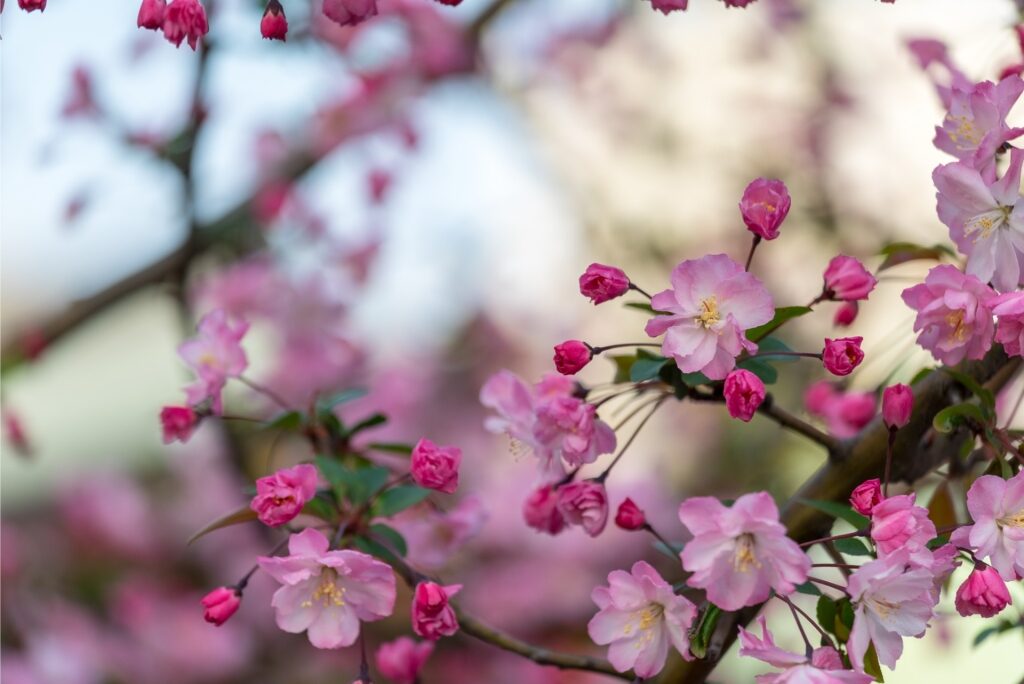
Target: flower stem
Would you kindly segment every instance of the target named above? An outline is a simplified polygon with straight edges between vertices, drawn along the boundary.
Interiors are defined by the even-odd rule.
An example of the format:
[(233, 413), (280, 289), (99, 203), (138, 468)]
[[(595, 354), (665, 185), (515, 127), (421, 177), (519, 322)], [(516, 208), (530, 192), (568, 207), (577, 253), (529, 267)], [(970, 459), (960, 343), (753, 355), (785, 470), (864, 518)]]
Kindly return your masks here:
[(237, 379), (251, 389), (269, 398), (280, 407), (287, 411), (293, 410), (291, 405), (276, 393), (268, 388), (250, 379), (243, 376), (237, 376)]
[(888, 487), (890, 479), (892, 458), (897, 429), (889, 428), (884, 471), (883, 488), (883, 497), (888, 497)]
[[(634, 441), (646, 424), (669, 396), (664, 394), (653, 402), (653, 407), (649, 413), (644, 417), (622, 448), (605, 470), (594, 479), (601, 484), (606, 480), (611, 471)], [(619, 427), (623, 425), (635, 415), (643, 408), (652, 404), (650, 402), (639, 407), (622, 422)]]
[(754, 254), (757, 247), (760, 243), (762, 239), (760, 235), (754, 234), (751, 246), (745, 263), (745, 271), (749, 272)]
[(857, 530), (853, 532), (829, 536), (808, 541), (798, 544), (802, 547), (807, 547), (819, 543), (827, 542), (841, 539), (862, 536), (866, 536), (868, 530)]
[(630, 281), (629, 288), (631, 290), (633, 290), (646, 297), (649, 299), (652, 299), (652, 296), (634, 283)]

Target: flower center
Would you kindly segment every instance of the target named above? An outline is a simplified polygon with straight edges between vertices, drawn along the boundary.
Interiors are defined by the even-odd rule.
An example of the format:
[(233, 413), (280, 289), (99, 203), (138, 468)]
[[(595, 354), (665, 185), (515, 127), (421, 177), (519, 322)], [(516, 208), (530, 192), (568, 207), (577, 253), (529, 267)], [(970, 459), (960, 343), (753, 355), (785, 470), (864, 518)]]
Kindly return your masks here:
[(975, 146), (980, 142), (981, 136), (971, 120), (967, 117), (962, 115), (958, 116), (948, 115), (948, 119), (952, 122), (956, 124), (956, 130), (948, 133), (950, 140), (959, 147), (964, 147)]
[(965, 224), (965, 235), (969, 236), (974, 235), (974, 242), (980, 240), (989, 238), (994, 231), (1005, 225), (1009, 217), (1011, 208), (1006, 206), (999, 206), (998, 208), (987, 211), (977, 215), (967, 220)]
[(1024, 528), (1024, 508), (1023, 508), (1015, 512), (1010, 513), (1005, 516), (1001, 517), (996, 520), (997, 524), (1002, 527)]
[(694, 318), (695, 323), (704, 328), (709, 329), (716, 323), (720, 321), (720, 314), (717, 305), (716, 297), (712, 295), (704, 299), (700, 303), (700, 314)]
[(947, 324), (952, 328), (950, 335), (956, 342), (962, 342), (969, 336), (969, 327), (965, 325), (963, 320), (964, 316), (964, 311), (958, 309), (947, 314), (946, 319)]
[(744, 533), (737, 538), (734, 553), (734, 569), (739, 572), (748, 572), (751, 567), (757, 568), (761, 568), (762, 564), (757, 558), (754, 552), (755, 541), (753, 535), (749, 533)]
[(317, 587), (311, 595), (309, 600), (302, 602), (301, 607), (308, 608), (312, 607), (314, 603), (322, 603), (324, 607), (336, 606), (340, 607), (345, 605), (344, 597), (345, 589), (337, 584), (337, 574), (335, 570), (331, 568), (326, 568), (321, 572), (320, 581)]
[(883, 599), (873, 598), (869, 599), (869, 601), (874, 612), (883, 618), (887, 618), (892, 613), (898, 609), (899, 605)]

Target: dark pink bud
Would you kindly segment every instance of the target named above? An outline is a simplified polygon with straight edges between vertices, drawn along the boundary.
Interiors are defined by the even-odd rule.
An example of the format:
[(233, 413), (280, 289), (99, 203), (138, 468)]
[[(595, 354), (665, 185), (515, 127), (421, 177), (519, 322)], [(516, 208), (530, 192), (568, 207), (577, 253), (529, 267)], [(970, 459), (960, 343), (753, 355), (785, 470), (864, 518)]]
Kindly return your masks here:
[(279, 0), (270, 0), (267, 5), (260, 25), (261, 33), (264, 39), (278, 40), (285, 41), (288, 28), (288, 24), (284, 10)]
[(567, 523), (581, 526), (588, 535), (592, 537), (598, 536), (606, 526), (609, 510), (606, 491), (604, 485), (596, 480), (588, 480), (580, 482), (573, 482), (560, 486), (557, 491), (557, 503), (559, 511)]
[(455, 492), (458, 486), (459, 470), (462, 454), (461, 449), (453, 446), (438, 446), (428, 439), (423, 438), (415, 446), (412, 452), (410, 465), (411, 475), (416, 484), (422, 487), (439, 491), (450, 494)]
[(142, 0), (138, 15), (137, 23), (138, 27), (152, 30), (156, 30), (162, 27), (166, 9), (166, 0)]
[(852, 324), (858, 315), (859, 310), (859, 306), (856, 301), (846, 301), (837, 310), (834, 317), (834, 325), (841, 327), (846, 327)]
[(643, 528), (646, 524), (645, 514), (630, 498), (626, 498), (618, 508), (615, 519), (615, 524), (622, 529), (630, 531), (634, 531)]
[(1012, 603), (1006, 584), (995, 569), (989, 566), (979, 564), (957, 590), (955, 601), (956, 610), (961, 616), (980, 615), (986, 618), (994, 616)]
[(660, 11), (666, 15), (673, 11), (680, 10), (686, 10), (688, 6), (688, 0), (651, 0), (651, 5), (654, 10)]
[(888, 386), (883, 392), (882, 405), (882, 412), (883, 420), (890, 429), (905, 427), (909, 422), (913, 406), (913, 392), (910, 386), (903, 384)]
[(557, 506), (557, 494), (551, 485), (544, 485), (535, 490), (525, 501), (523, 507), (523, 514), (526, 524), (533, 529), (552, 535), (556, 535), (564, 529), (566, 523), (564, 518)]
[(851, 505), (856, 512), (865, 516), (870, 516), (874, 507), (878, 505), (882, 500), (882, 492), (880, 480), (876, 478), (865, 481), (857, 486), (851, 494), (850, 499)]
[(18, 4), (21, 9), (30, 12), (38, 10), (38, 11), (42, 11), (46, 9), (47, 0), (18, 0)]
[(592, 357), (592, 352), (590, 347), (581, 341), (577, 340), (569, 340), (554, 346), (554, 364), (558, 372), (564, 375), (573, 375), (583, 369), (590, 361)]
[(848, 301), (865, 300), (878, 282), (867, 270), (859, 260), (845, 255), (838, 255), (831, 260), (824, 273), (825, 293), (829, 299)]
[(860, 364), (864, 357), (864, 353), (860, 347), (863, 337), (857, 337), (832, 339), (826, 338), (823, 353), (823, 365), (831, 373), (838, 376), (847, 376)]
[(630, 282), (625, 273), (620, 269), (610, 266), (594, 263), (593, 262), (579, 278), (580, 293), (587, 297), (596, 305), (621, 296), (629, 290)]
[(743, 369), (737, 369), (729, 373), (725, 380), (723, 390), (728, 411), (733, 418), (737, 418), (748, 423), (764, 400), (766, 393), (764, 384), (760, 378), (750, 371)]
[(459, 625), (453, 609), (449, 603), (449, 599), (461, 589), (461, 585), (453, 585), (443, 586), (430, 581), (417, 583), (412, 606), (412, 623), (413, 631), (420, 637), (434, 641), (444, 636), (451, 636), (458, 631)]
[(219, 626), (223, 624), (238, 610), (241, 600), (241, 592), (232, 587), (219, 587), (202, 598), (201, 603), (205, 607), (204, 617), (206, 621)]
[(775, 239), (779, 234), (779, 228), (790, 210), (791, 200), (785, 184), (781, 181), (772, 179), (758, 178), (751, 182), (746, 188), (740, 201), (739, 206), (744, 223), (751, 232), (767, 240)]
[(205, 10), (199, 0), (171, 0), (166, 9), (162, 27), (165, 38), (177, 47), (186, 39), (190, 47), (195, 50), (198, 44), (199, 39), (206, 35), (209, 29)]
[(166, 406), (161, 410), (160, 417), (164, 443), (169, 444), (176, 440), (184, 443), (191, 437), (199, 421), (199, 415), (189, 406)]
[(443, 5), (450, 6), (458, 6), (464, 0), (435, 0)]

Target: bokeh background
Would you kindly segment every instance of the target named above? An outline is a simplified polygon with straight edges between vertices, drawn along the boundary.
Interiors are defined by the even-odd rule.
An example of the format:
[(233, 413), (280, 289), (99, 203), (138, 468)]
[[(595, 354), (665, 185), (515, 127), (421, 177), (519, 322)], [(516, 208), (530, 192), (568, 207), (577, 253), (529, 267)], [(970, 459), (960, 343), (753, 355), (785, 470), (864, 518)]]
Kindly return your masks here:
[[(947, 238), (935, 215), (931, 169), (945, 160), (930, 142), (943, 108), (904, 44), (913, 37), (938, 38), (972, 79), (990, 79), (1022, 57), (1012, 27), (1020, 15), (1010, 0), (762, 1), (743, 11), (705, 0), (666, 18), (643, 2), (518, 0), (486, 26), (476, 59), (402, 90), (396, 115), (367, 114), (372, 124), (358, 131), (360, 74), (403, 59), (417, 39), (394, 17), (357, 34), (321, 36), (305, 1), (285, 1), (293, 34), (287, 45), (259, 40), (260, 5), (242, 0), (217, 0), (202, 93), (208, 114), (193, 150), (191, 203), (176, 169), (151, 151), (176, 135), (188, 117), (199, 57), (136, 29), (134, 1), (52, 2), (44, 13), (25, 14), (10, 2), (0, 21), (3, 398), (5, 420), (21, 423), (32, 453), (24, 455), (5, 441), (2, 460), (3, 677), (12, 683), (333, 682), (355, 679), (358, 657), (352, 652), (318, 652), (302, 637), (276, 631), (268, 605), (272, 582), (257, 575), (238, 616), (220, 629), (203, 623), (197, 601), (207, 588), (234, 580), (277, 541), (256, 526), (230, 528), (185, 546), (192, 531), (243, 502), (254, 477), (307, 456), (304, 446), (236, 425), (206, 424), (187, 446), (163, 447), (156, 417), (161, 405), (179, 402), (188, 374), (174, 352), (198, 315), (215, 303), (261, 310), (247, 343), (255, 377), (301, 395), (303, 377), (331, 364), (336, 386), (368, 386), (371, 395), (343, 409), (348, 417), (385, 409), (393, 418), (374, 438), (456, 442), (466, 451), (461, 499), (433, 529), (410, 530), (424, 562), (439, 561), (446, 580), (465, 583), (464, 604), (487, 621), (531, 640), (574, 651), (599, 652), (586, 638), (590, 591), (609, 571), (646, 556), (669, 577), (676, 566), (641, 538), (611, 527), (596, 541), (573, 529), (556, 538), (536, 535), (521, 522), (520, 508), (535, 475), (533, 464), (484, 431), (476, 394), (489, 374), (506, 366), (533, 380), (550, 369), (550, 346), (570, 336), (600, 344), (642, 340), (643, 314), (610, 304), (596, 309), (577, 294), (576, 279), (590, 261), (618, 264), (648, 291), (661, 289), (678, 260), (718, 251), (742, 259), (749, 242), (735, 206), (746, 182), (759, 175), (783, 178), (794, 198), (782, 238), (759, 249), (754, 266), (781, 304), (805, 303), (816, 295), (827, 259), (840, 251), (868, 259), (894, 239), (933, 244)], [(686, 405), (660, 411), (608, 483), (613, 503), (633, 496), (667, 537), (681, 537), (674, 507), (689, 494), (732, 496), (761, 487), (786, 498), (823, 460), (819, 449), (761, 419), (738, 426), (719, 407)], [(306, 143), (325, 120), (348, 131), (296, 185), (292, 198), (272, 220), (246, 222), (220, 247), (195, 260), (185, 279), (142, 287), (43, 349), (34, 360), (6, 361), (66, 308), (179, 249), (194, 222), (207, 225), (267, 185), (267, 172), (284, 151)], [(984, 620), (941, 617), (925, 640), (911, 640), (891, 682), (1019, 682), (1024, 673), (1018, 634), (971, 645)], [(912, 264), (888, 271), (851, 331), (864, 337), (868, 360), (851, 381), (860, 390), (911, 377), (930, 360), (916, 349), (900, 290), (921, 278), (924, 267)], [(603, 677), (546, 669), (458, 637), (441, 643), (425, 674), (425, 682), (597, 682)], [(474, 0), (452, 9), (423, 1), (431, 36), (473, 24), (484, 5)], [(100, 116), (62, 116), (76, 67), (90, 73)], [(783, 405), (800, 412), (802, 388), (822, 375), (818, 368), (793, 363), (775, 391)], [(785, 333), (793, 348), (809, 348), (831, 329), (831, 310), (825, 307)], [(746, 683), (768, 668), (730, 654), (712, 679)], [(231, 413), (256, 414), (269, 409), (256, 394), (230, 393)], [(408, 631), (404, 609), (369, 632), (376, 642)], [(392, 183), (380, 202), (367, 190), (372, 173), (387, 172)], [(583, 381), (606, 382), (613, 368), (602, 360), (582, 373)], [(781, 613), (772, 622), (788, 646), (798, 639)], [(1020, 383), (1005, 392), (1012, 409)], [(314, 356), (321, 365), (294, 370)]]

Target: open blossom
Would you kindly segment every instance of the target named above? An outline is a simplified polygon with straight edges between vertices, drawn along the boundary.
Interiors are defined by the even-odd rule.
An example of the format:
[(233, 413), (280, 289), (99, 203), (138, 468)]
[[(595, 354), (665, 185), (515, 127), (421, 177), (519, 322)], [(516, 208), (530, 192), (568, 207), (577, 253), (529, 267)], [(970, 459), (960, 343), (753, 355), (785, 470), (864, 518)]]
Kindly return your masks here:
[(679, 518), (694, 536), (681, 553), (683, 567), (694, 574), (687, 580), (690, 586), (706, 589), (708, 600), (724, 610), (734, 610), (766, 600), (772, 590), (781, 595), (793, 593), (796, 585), (805, 581), (811, 564), (810, 559), (793, 540), (786, 536), (786, 530), (780, 522), (776, 504), (766, 491), (743, 495), (729, 508), (713, 497), (696, 497), (684, 501), (679, 508)]
[(558, 509), (564, 519), (568, 524), (581, 526), (588, 535), (595, 537), (601, 533), (606, 525), (609, 509), (605, 487), (599, 482), (592, 479), (579, 482), (573, 482), (563, 485), (556, 490)]
[(831, 373), (838, 376), (847, 376), (860, 364), (864, 357), (864, 353), (861, 349), (862, 336), (832, 339), (826, 338), (822, 354), (823, 366)]
[(392, 641), (381, 644), (375, 654), (375, 661), (380, 673), (397, 684), (415, 684), (418, 680), (420, 670), (433, 652), (434, 645), (431, 641), (417, 642), (406, 636), (402, 636)]
[(755, 681), (759, 684), (869, 684), (874, 678), (864, 674), (844, 669), (839, 653), (832, 647), (821, 647), (814, 650), (809, 656), (784, 650), (776, 645), (768, 629), (765, 616), (761, 615), (758, 619), (763, 637), (758, 638), (751, 632), (739, 627), (740, 656), (754, 657), (784, 671), (779, 673), (757, 675)]
[(937, 167), (932, 176), (937, 189), (937, 209), (940, 220), (949, 228), (950, 236), (961, 252), (967, 256), (966, 273), (977, 277), (983, 284), (991, 281), (998, 291), (1008, 291), (1016, 289), (1021, 280), (1020, 260), (1024, 255), (1024, 204), (1020, 192), (1021, 167), (1024, 162), (1024, 149), (1011, 149), (1009, 166), (1000, 179), (985, 180), (979, 170), (961, 161)]
[(723, 379), (735, 365), (735, 359), (742, 351), (755, 352), (758, 346), (746, 338), (745, 331), (768, 322), (773, 318), (774, 310), (771, 296), (760, 281), (726, 255), (716, 253), (697, 260), (686, 260), (676, 266), (670, 277), (671, 288), (654, 295), (651, 303), (655, 311), (667, 313), (649, 320), (645, 329), (651, 338), (664, 334), (662, 353), (674, 359), (683, 373), (701, 372), (713, 380)]
[(153, 30), (161, 29), (166, 9), (166, 0), (142, 0), (139, 11), (137, 21), (138, 27)]
[(864, 666), (864, 657), (870, 643), (874, 644), (880, 664), (893, 668), (902, 652), (904, 636), (922, 637), (931, 619), (935, 602), (932, 574), (925, 568), (908, 569), (908, 556), (906, 551), (899, 551), (888, 556), (866, 563), (853, 572), (848, 579), (848, 592), (855, 607), (854, 623), (847, 645), (851, 663), (861, 671)]
[(309, 464), (301, 464), (294, 467), (280, 470), (270, 476), (259, 478), (256, 482), (257, 495), (252, 499), (250, 506), (257, 514), (260, 521), (269, 526), (274, 527), (286, 524), (298, 516), (305, 504), (315, 496), (317, 484), (317, 468)]
[(996, 615), (1012, 602), (1006, 584), (997, 571), (990, 566), (978, 565), (957, 590), (955, 604), (957, 612), (962, 616), (979, 615), (986, 618)]
[(831, 259), (823, 275), (825, 296), (830, 299), (840, 300), (849, 302), (867, 299), (869, 294), (878, 282), (858, 259), (844, 255), (838, 255)]
[(738, 369), (730, 372), (725, 380), (723, 390), (727, 409), (731, 417), (740, 419), (745, 422), (749, 422), (766, 397), (765, 385), (762, 380), (750, 371), (743, 369)]
[(1012, 128), (1007, 125), (1006, 117), (1024, 89), (1024, 80), (1016, 76), (1009, 76), (996, 84), (987, 81), (952, 90), (948, 111), (941, 126), (937, 126), (934, 143), (937, 148), (950, 154), (986, 175), (995, 173), (995, 152), (1006, 142), (1024, 134), (1024, 128)]
[(629, 290), (630, 282), (627, 276), (621, 269), (596, 263), (592, 263), (579, 278), (579, 286), (581, 294), (590, 299), (596, 305), (621, 296)]
[(283, 8), (279, 0), (270, 0), (267, 5), (260, 26), (262, 35), (264, 39), (273, 39), (285, 41), (288, 28), (288, 22)]
[(876, 402), (874, 394), (869, 392), (842, 392), (826, 381), (820, 381), (807, 388), (804, 397), (805, 405), (808, 412), (823, 419), (832, 434), (840, 438), (847, 438), (855, 435), (875, 416)]
[(458, 487), (459, 473), (459, 467), (462, 456), (461, 448), (451, 446), (438, 446), (428, 439), (423, 438), (415, 446), (411, 455), (410, 468), (413, 480), (421, 487), (437, 490), (449, 494), (454, 493)]
[(903, 290), (902, 297), (905, 303), (918, 312), (913, 329), (920, 332), (917, 339), (918, 344), (931, 352), (934, 357), (946, 365), (955, 365), (965, 358), (980, 360), (991, 347), (994, 331), (992, 313), (988, 303), (995, 293), (975, 276), (962, 273), (955, 266), (944, 264), (931, 269), (923, 283)]
[(452, 585), (444, 586), (431, 582), (420, 582), (416, 587), (412, 607), (412, 626), (415, 633), (423, 638), (435, 641), (444, 636), (451, 636), (458, 631), (459, 625), (454, 611), (448, 600), (462, 589), (462, 585)]
[(348, 26), (355, 25), (378, 14), (376, 0), (323, 0), (322, 9), (324, 15), (341, 26)]
[(557, 371), (564, 375), (574, 375), (588, 365), (592, 357), (591, 347), (579, 340), (569, 340), (554, 346), (554, 363)]
[(248, 365), (247, 357), (239, 342), (248, 330), (248, 323), (231, 324), (223, 310), (217, 309), (206, 314), (200, 321), (197, 328), (197, 336), (181, 344), (178, 350), (179, 356), (190, 366), (197, 376), (197, 382), (185, 389), (188, 401), (193, 406), (210, 398), (215, 413), (222, 411), (221, 392), (228, 377), (238, 377)]
[(209, 29), (205, 10), (199, 0), (171, 0), (165, 11), (162, 28), (165, 38), (177, 47), (186, 39), (190, 47), (195, 50), (197, 46), (199, 39), (206, 35)]
[(266, 573), (284, 585), (275, 592), (272, 601), (278, 627), (288, 633), (306, 632), (313, 647), (331, 649), (353, 645), (358, 637), (361, 621), (377, 621), (393, 613), (396, 591), (396, 583), (392, 568), (362, 552), (351, 550), (329, 550), (329, 541), (320, 531), (308, 528), (289, 538), (289, 555), (284, 557), (260, 557), (257, 562)]
[(561, 459), (573, 467), (595, 461), (600, 454), (609, 453), (615, 449), (616, 442), (614, 430), (596, 416), (596, 408), (574, 395), (577, 386), (569, 377), (550, 373), (532, 387), (510, 372), (502, 371), (490, 378), (481, 390), (480, 399), (483, 405), (496, 411), (499, 416), (489, 417), (485, 424), (491, 432), (506, 433), (517, 444), (531, 449), (540, 461), (542, 473), (551, 481), (559, 479), (565, 474)]
[(958, 546), (972, 549), (978, 558), (986, 560), (1005, 580), (1010, 581), (1024, 576), (1024, 470), (1007, 480), (991, 475), (984, 475), (975, 480), (967, 493), (967, 506), (973, 520), (973, 525), (958, 528), (951, 536), (951, 542)]
[(543, 485), (535, 490), (525, 501), (523, 507), (523, 514), (526, 524), (533, 529), (552, 535), (557, 534), (563, 530), (566, 524), (565, 518), (558, 507), (558, 494), (552, 485)]
[(670, 646), (676, 649), (685, 660), (692, 660), (688, 632), (698, 614), (694, 604), (683, 596), (676, 595), (670, 585), (647, 562), (639, 561), (633, 565), (630, 574), (620, 569), (608, 574), (608, 587), (596, 587), (591, 594), (600, 611), (588, 622), (588, 634), (597, 645), (608, 645), (608, 659), (618, 672), (625, 672), (633, 668), (636, 675), (643, 678), (653, 677), (663, 669)]
[(758, 237), (768, 240), (778, 238), (779, 228), (790, 210), (791, 200), (787, 187), (781, 180), (757, 178), (745, 188), (739, 206), (743, 220), (748, 229)]
[(1000, 295), (988, 301), (993, 313), (997, 318), (995, 341), (1003, 345), (1004, 351), (1010, 356), (1024, 356), (1024, 292), (1017, 291)]
[(873, 510), (883, 499), (880, 480), (877, 478), (873, 478), (861, 483), (852, 492), (850, 498), (850, 502), (853, 509), (858, 513), (865, 516), (870, 516)]
[(905, 495), (891, 496), (874, 506), (871, 513), (871, 527), (870, 534), (878, 549), (879, 556), (884, 557), (897, 551), (904, 551), (909, 554), (911, 560), (917, 560), (928, 553), (926, 544), (937, 536), (936, 527), (928, 516), (928, 510), (915, 504), (916, 493)]
[(241, 594), (235, 587), (219, 587), (202, 598), (201, 603), (204, 608), (204, 619), (208, 622), (217, 626), (221, 626), (238, 610), (241, 600)]
[(633, 531), (644, 528), (647, 523), (644, 512), (630, 498), (626, 498), (618, 507), (615, 518), (615, 523), (619, 528), (629, 531)]
[(160, 417), (164, 444), (169, 444), (176, 440), (184, 443), (190, 438), (199, 422), (199, 415), (189, 406), (166, 406), (161, 410)]
[(882, 408), (883, 420), (887, 427), (894, 429), (906, 426), (909, 422), (913, 407), (913, 392), (911, 387), (905, 384), (896, 384), (888, 387), (883, 391)]

